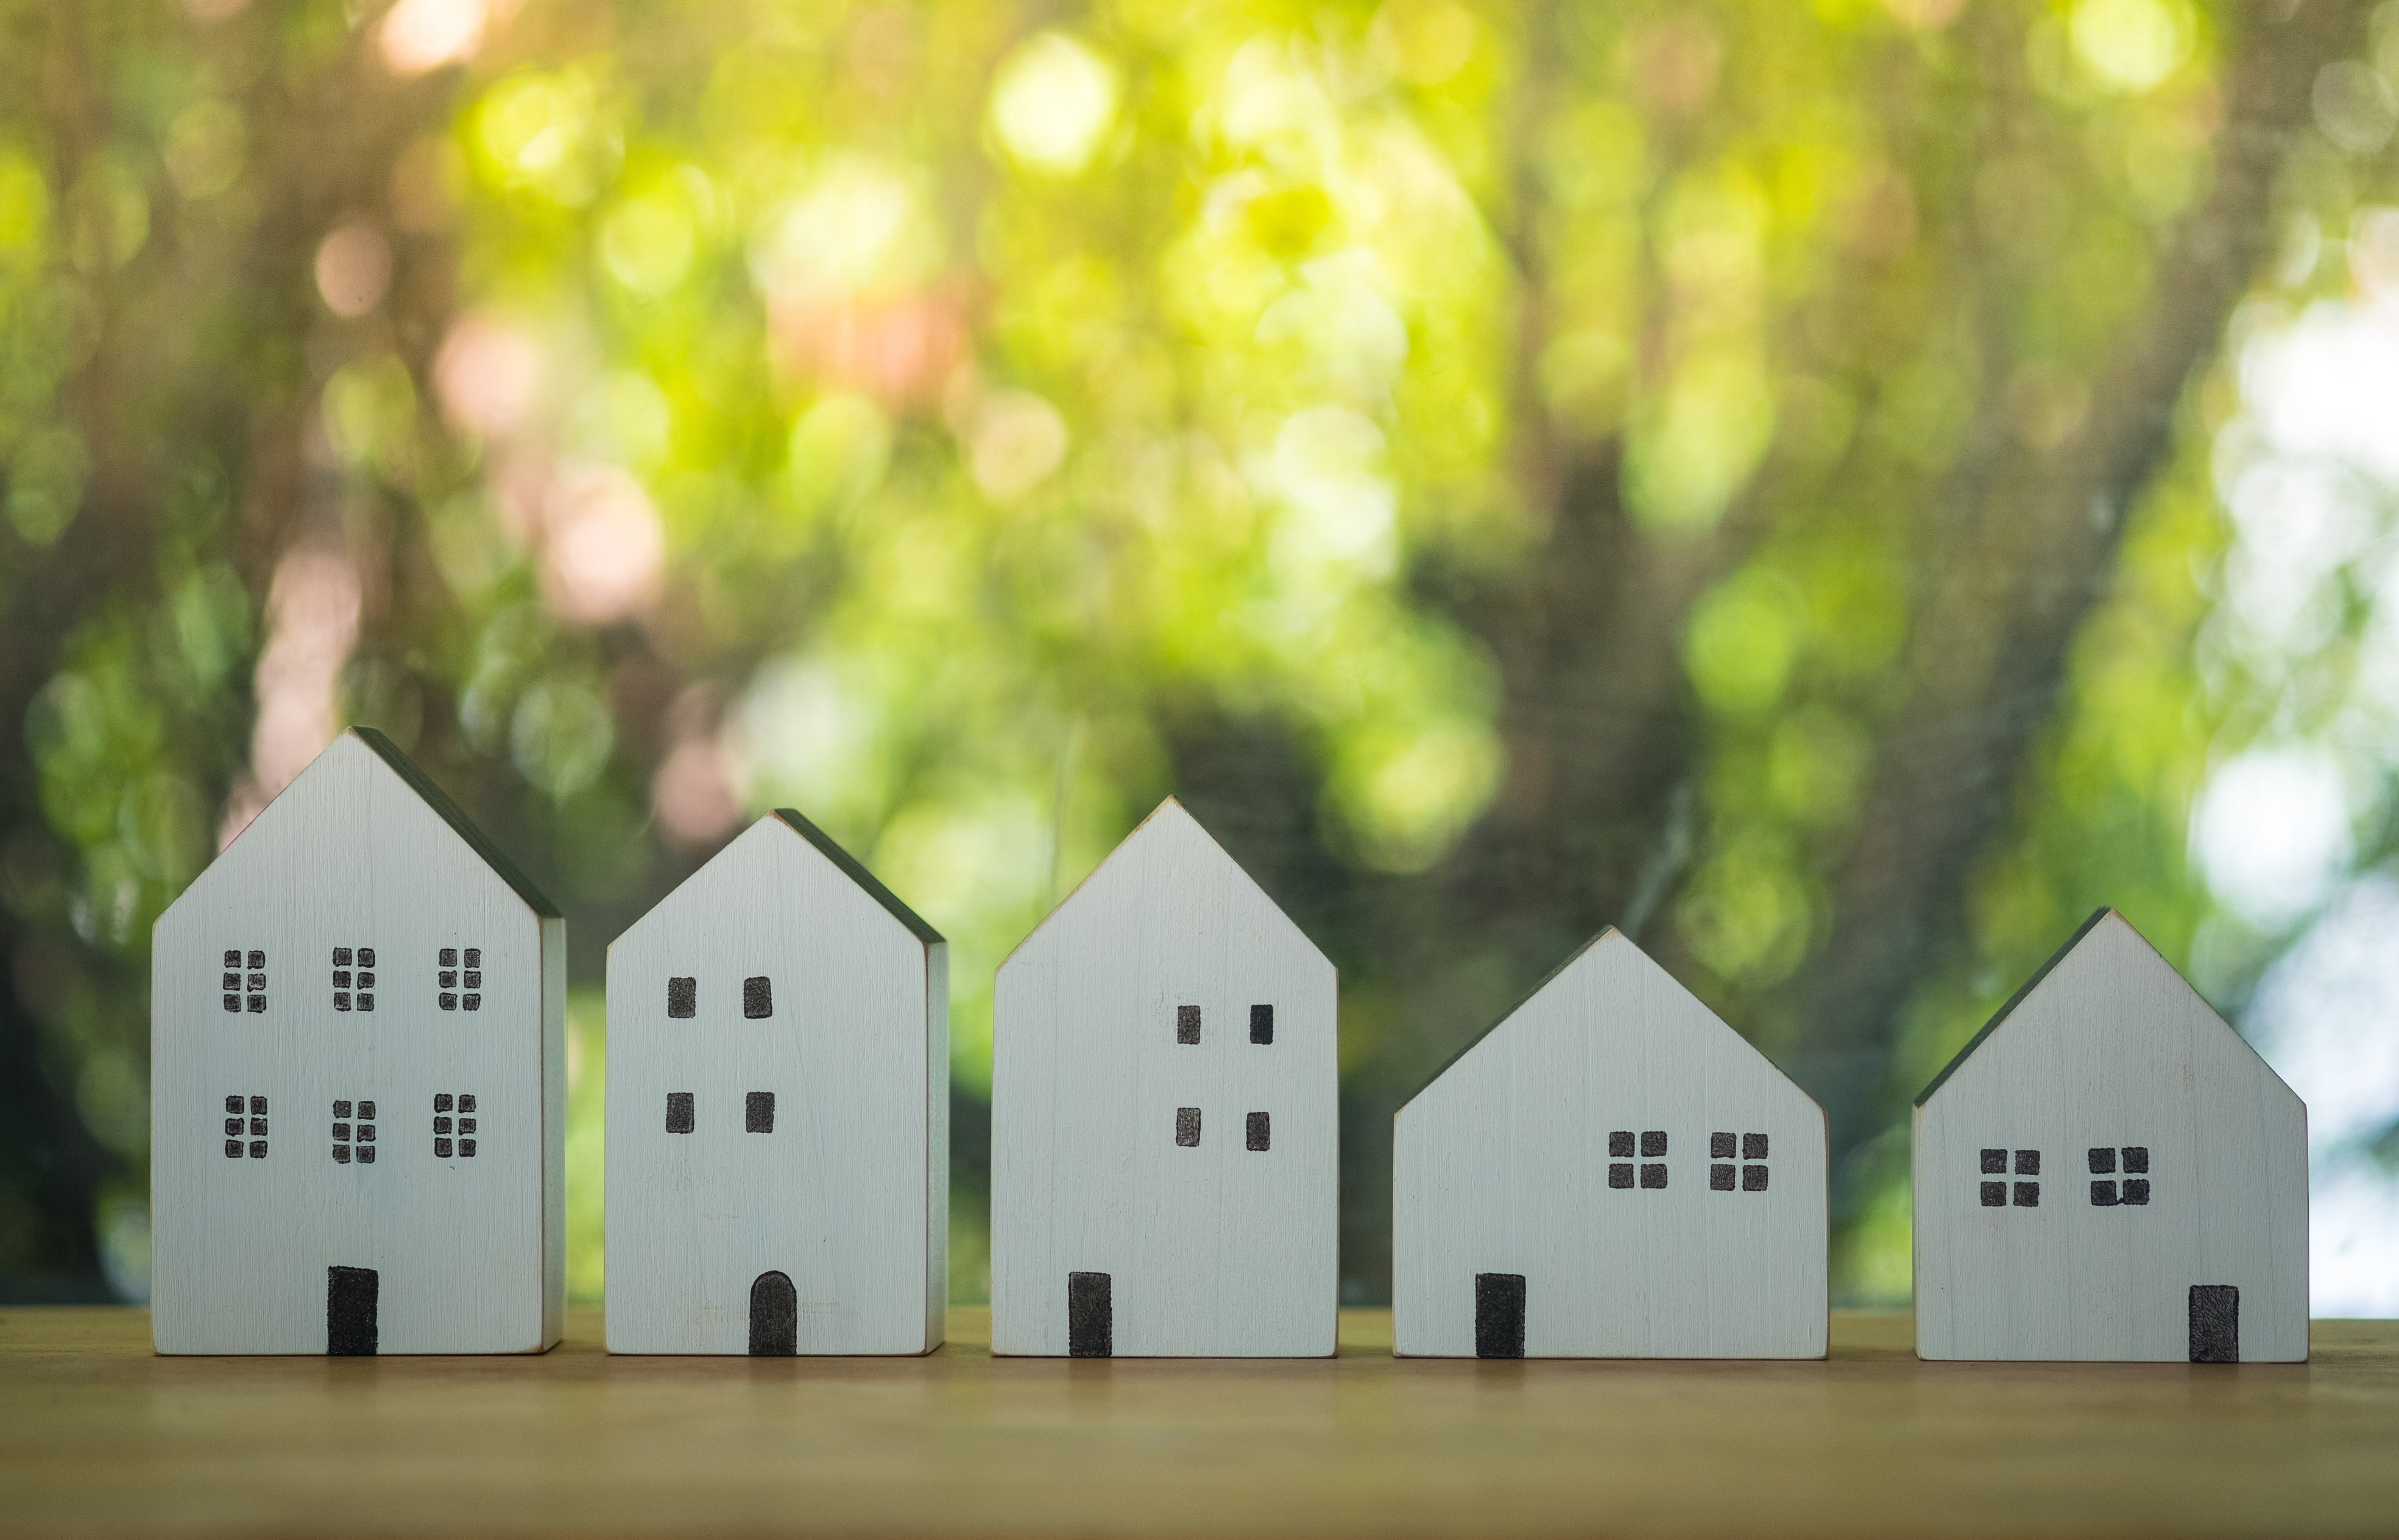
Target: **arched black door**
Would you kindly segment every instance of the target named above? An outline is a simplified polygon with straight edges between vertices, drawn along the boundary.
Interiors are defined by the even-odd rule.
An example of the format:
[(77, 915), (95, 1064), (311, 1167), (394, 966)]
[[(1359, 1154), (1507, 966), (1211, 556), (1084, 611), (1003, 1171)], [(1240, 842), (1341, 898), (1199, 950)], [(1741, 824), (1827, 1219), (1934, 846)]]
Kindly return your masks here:
[(758, 1276), (751, 1289), (749, 1352), (752, 1356), (795, 1356), (797, 1351), (797, 1305), (795, 1286), (781, 1271), (770, 1271)]

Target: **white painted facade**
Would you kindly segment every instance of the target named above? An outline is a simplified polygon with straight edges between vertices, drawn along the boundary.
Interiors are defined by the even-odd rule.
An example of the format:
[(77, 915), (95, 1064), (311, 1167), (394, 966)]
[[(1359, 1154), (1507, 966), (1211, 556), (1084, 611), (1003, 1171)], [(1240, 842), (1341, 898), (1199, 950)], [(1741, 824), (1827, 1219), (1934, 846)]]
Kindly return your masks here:
[(563, 1306), (563, 920), (386, 738), (359, 728), (337, 739), (251, 823), (156, 922), (153, 946), (153, 1328), (158, 1352), (170, 1354), (497, 1353), (542, 1351), (559, 1340)]
[(995, 992), (991, 1286), (994, 1351), (1019, 1355), (1299, 1357), (1335, 1350), (1337, 1284), (1337, 1129), (1336, 981), (1334, 966), (1180, 804), (1169, 799), (1002, 964)]
[(615, 941), (608, 953), (607, 1239), (606, 1334), (612, 1352), (664, 1354), (919, 1354), (942, 1342), (947, 1277), (948, 1125), (947, 950), (942, 939), (806, 819), (787, 809), (760, 818)]
[(1915, 1290), (1918, 1355), (1937, 1359), (2219, 1361), (2226, 1309), (2234, 1308), (2238, 1361), (2303, 1361), (2308, 1350), (2306, 1109), (2297, 1095), (2119, 913), (2100, 911), (1917, 1099), (1914, 1133)]
[(1392, 1243), (1395, 1348), (1402, 1356), (1809, 1358), (1826, 1352), (1826, 1141), (1822, 1110), (1769, 1060), (1619, 932), (1609, 928), (1560, 967), (1532, 995), (1467, 1049), (1396, 1114)]

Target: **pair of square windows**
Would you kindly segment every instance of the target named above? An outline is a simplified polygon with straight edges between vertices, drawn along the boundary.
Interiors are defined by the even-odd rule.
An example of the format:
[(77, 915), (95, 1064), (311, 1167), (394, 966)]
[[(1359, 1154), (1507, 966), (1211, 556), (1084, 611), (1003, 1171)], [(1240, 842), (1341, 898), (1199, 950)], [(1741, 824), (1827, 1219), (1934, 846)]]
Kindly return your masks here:
[[(2014, 1176), (2014, 1182), (1986, 1180), (1979, 1183), (1979, 1205), (1986, 1208), (2040, 1208), (2042, 1155), (2039, 1149), (2013, 1149), (2012, 1174), (2010, 1149), (1986, 1147), (1979, 1151), (1980, 1172), (1986, 1177)], [(2148, 1148), (2145, 1146), (2089, 1147), (2086, 1160), (2091, 1174), (2113, 1177), (2121, 1156), (2124, 1172), (2140, 1174), (2119, 1184), (2113, 1179), (2090, 1183), (2090, 1202), (2094, 1207), (2148, 1206), (2150, 1196)]]
[[(742, 986), (743, 1017), (750, 1020), (768, 1019), (774, 1014), (770, 976), (753, 976), (744, 979)], [(698, 994), (696, 977), (671, 977), (667, 980), (668, 1016), (671, 1019), (690, 1019), (696, 1017)]]
[[(751, 1091), (744, 1095), (744, 1131), (750, 1133), (773, 1133), (775, 1125), (776, 1093), (768, 1091)], [(670, 1092), (667, 1096), (665, 1132), (688, 1135), (696, 1129), (696, 1095), (690, 1092)]]
[[(1179, 1107), (1175, 1113), (1175, 1144), (1179, 1147), (1191, 1148), (1200, 1146), (1202, 1128), (1201, 1109), (1196, 1107)], [(1271, 1132), (1269, 1114), (1262, 1111), (1247, 1113), (1245, 1122), (1245, 1149), (1251, 1152), (1266, 1152), (1270, 1150)]]
[[(1176, 1006), (1175, 1040), (1178, 1046), (1195, 1046), (1200, 1044), (1203, 1022), (1202, 1007), (1197, 1005), (1184, 1005)], [(1249, 1008), (1249, 1043), (1259, 1046), (1271, 1046), (1274, 1041), (1274, 1006), (1270, 1004), (1254, 1004)]]
[(264, 1096), (227, 1095), (224, 1099), (224, 1152), (226, 1158), (265, 1158), (268, 1152), (268, 1100)]

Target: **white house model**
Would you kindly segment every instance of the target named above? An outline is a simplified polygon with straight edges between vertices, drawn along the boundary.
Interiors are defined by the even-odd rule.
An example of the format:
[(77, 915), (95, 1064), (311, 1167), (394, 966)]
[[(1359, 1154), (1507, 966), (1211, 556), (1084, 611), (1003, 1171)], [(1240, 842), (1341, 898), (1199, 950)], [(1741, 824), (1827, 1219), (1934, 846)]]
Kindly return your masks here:
[(942, 1343), (947, 1282), (948, 1120), (947, 949), (943, 939), (828, 837), (797, 813), (783, 809), (758, 819), (612, 944), (608, 957), (606, 1338), (612, 1352), (667, 1354), (923, 1354)]
[(1918, 1354), (1929, 1359), (2304, 1361), (2308, 1352), (2306, 1109), (2299, 1099), (2120, 913), (2101, 910), (1955, 1058), (1917, 1099), (1914, 1132), (1914, 1240)]
[(1392, 1235), (1395, 1351), (1409, 1357), (1822, 1358), (1827, 1335), (1826, 1136), (1822, 1110), (1770, 1062), (1622, 935), (1609, 928), (1563, 965), (1523, 1003), (1461, 1053), (1396, 1114)]
[(564, 925), (557, 911), (386, 737), (362, 727), (342, 736), (275, 799), (157, 921), (153, 939), (153, 1328), (161, 1354), (537, 1353), (559, 1340), (563, 1303), (562, 1122)]
[(1336, 1337), (1336, 983), (1334, 966), (1179, 804), (1169, 799), (1002, 964), (995, 987), (990, 1291), (994, 1351), (1025, 1356), (1330, 1356)]

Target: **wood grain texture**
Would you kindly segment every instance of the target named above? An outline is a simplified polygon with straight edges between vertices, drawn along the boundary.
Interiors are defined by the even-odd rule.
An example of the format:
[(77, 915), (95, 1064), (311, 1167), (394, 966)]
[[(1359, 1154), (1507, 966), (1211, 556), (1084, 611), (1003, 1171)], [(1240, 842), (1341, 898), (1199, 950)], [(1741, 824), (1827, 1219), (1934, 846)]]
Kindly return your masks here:
[[(608, 955), (607, 1342), (617, 1353), (731, 1354), (752, 1352), (752, 1288), (769, 1272), (789, 1279), (789, 1350), (804, 1354), (917, 1354), (940, 1343), (947, 1268), (947, 947), (941, 939), (794, 813), (761, 817), (619, 938)], [(671, 1132), (670, 1096), (689, 1097), (689, 1131)]]
[(1819, 1108), (1767, 1059), (1612, 927), (1589, 944), (1399, 1111), (1394, 1132), (1393, 1296), (1398, 1351), (1408, 1355), (1476, 1356), (1478, 1274), (1525, 1278), (1516, 1343), (1525, 1357), (1818, 1358), (1826, 1350), (1827, 1225), (1824, 1119)]
[(1928, 1358), (2188, 1361), (2195, 1352), (2192, 1289), (2238, 1289), (2238, 1356), (2243, 1361), (2298, 1361), (2308, 1353), (2306, 1111), (2302, 1102), (2121, 916), (2105, 910), (1958, 1056), (1918, 1101), (1915, 1122), (1915, 1275), (1919, 1352)]
[(519, 875), (488, 860), (481, 836), (387, 744), (355, 732), (338, 738), (251, 823), (157, 921), (153, 944), (152, 1230), (156, 1344), (161, 1353), (324, 1354), (330, 1346), (330, 1268), (372, 1271), (376, 1302), (359, 1318), (382, 1354), (537, 1352), (558, 1340), (563, 1313), (563, 921)]
[(1333, 966), (1179, 804), (1170, 799), (1130, 836), (1000, 966), (995, 991), (991, 1213), (994, 1343), (1001, 1354), (1066, 1355), (1070, 1344), (1069, 1274), (1105, 1275), (1113, 1323), (1102, 1338), (1116, 1356), (1323, 1356), (1335, 1351), (1337, 1229), (1336, 979)]
[(1744, 1364), (1625, 1360), (1503, 1363), (1392, 1358), (1387, 1315), (1344, 1311), (1337, 1360), (1086, 1362), (989, 1357), (981, 1311), (953, 1311), (948, 1345), (927, 1358), (750, 1359), (613, 1357), (602, 1351), (597, 1313), (576, 1313), (561, 1348), (540, 1358), (224, 1359), (153, 1358), (135, 1310), (0, 1309), (0, 1533), (56, 1535), (943, 1535), (1330, 1536), (2274, 1536), (2391, 1534), (2399, 1522), (2399, 1322), (2319, 1321), (2311, 1363), (2236, 1366), (1925, 1363), (1913, 1357), (1906, 1316), (1835, 1316), (1828, 1360)]

